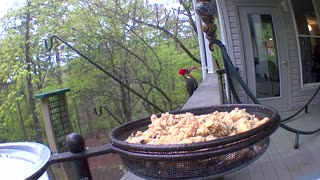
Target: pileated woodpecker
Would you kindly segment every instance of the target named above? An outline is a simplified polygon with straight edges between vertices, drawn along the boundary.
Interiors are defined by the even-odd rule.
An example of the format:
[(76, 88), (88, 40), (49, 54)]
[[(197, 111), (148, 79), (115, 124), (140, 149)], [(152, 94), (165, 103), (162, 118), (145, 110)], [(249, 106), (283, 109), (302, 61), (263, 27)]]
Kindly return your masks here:
[(198, 83), (196, 79), (192, 76), (190, 74), (192, 70), (195, 70), (199, 68), (195, 66), (194, 67), (188, 68), (189, 69), (183, 68), (179, 70), (179, 74), (185, 77), (186, 83), (186, 88), (189, 95), (189, 97), (191, 97), (196, 89), (198, 88)]

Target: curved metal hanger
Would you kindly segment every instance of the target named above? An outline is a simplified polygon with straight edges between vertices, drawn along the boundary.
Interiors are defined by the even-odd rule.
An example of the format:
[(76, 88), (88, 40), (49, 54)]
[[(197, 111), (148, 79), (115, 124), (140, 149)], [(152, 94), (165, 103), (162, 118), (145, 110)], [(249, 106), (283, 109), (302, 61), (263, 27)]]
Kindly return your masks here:
[(102, 114), (102, 108), (106, 110), (120, 125), (123, 124), (106, 106), (102, 105), (99, 107), (99, 112), (97, 112), (97, 108), (95, 106), (94, 109), (95, 113), (97, 116), (101, 116)]

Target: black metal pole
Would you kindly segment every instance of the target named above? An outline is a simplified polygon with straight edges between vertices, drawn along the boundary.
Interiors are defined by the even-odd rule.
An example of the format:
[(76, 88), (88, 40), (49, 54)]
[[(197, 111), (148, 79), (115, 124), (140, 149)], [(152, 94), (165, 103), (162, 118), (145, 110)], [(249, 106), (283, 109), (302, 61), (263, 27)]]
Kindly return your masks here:
[[(92, 180), (92, 178), (89, 166), (88, 161), (87, 159), (81, 159), (79, 160), (75, 160), (70, 162), (71, 164), (71, 169), (73, 176), (74, 174), (74, 179), (81, 180)], [(84, 138), (80, 135), (76, 133), (72, 133), (67, 136), (67, 145), (71, 153), (84, 153), (85, 151), (85, 143)]]
[(152, 106), (156, 109), (161, 112), (166, 112), (163, 110), (155, 104), (150, 101), (145, 97), (140, 94), (136, 91), (124, 83), (119, 79), (107, 71), (98, 64), (96, 63), (87, 56), (82, 53), (78, 50), (69, 44), (67, 41), (60, 37), (55, 35), (54, 35), (50, 37), (49, 47), (46, 39), (45, 42), (45, 48), (46, 46), (47, 50), (51, 50), (53, 46), (53, 38), (55, 38), (61, 41), (62, 42), (74, 51), (79, 55), (87, 60), (92, 64), (110, 77), (116, 81), (121, 85), (140, 98)]

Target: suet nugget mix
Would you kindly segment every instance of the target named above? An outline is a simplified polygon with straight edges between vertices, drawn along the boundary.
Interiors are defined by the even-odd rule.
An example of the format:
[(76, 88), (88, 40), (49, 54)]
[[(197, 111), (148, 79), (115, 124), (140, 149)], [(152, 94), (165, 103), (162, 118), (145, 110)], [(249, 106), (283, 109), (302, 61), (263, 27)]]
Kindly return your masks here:
[(151, 123), (146, 131), (138, 131), (127, 138), (126, 142), (132, 143), (151, 144), (157, 145), (158, 144), (178, 144), (191, 143), (214, 140), (223, 137), (236, 135), (259, 126), (269, 120), (267, 116), (262, 119), (254, 115), (247, 113), (245, 109), (236, 108), (230, 112), (220, 112), (216, 111), (212, 113), (203, 115), (195, 115), (191, 113), (177, 114), (163, 113), (159, 118), (155, 115), (151, 115)]

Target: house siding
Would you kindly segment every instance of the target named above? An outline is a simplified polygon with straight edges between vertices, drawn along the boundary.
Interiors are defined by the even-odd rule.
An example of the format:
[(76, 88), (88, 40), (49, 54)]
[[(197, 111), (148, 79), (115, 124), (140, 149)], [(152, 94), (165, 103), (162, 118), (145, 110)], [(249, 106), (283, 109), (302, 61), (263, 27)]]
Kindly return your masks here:
[[(298, 109), (305, 105), (309, 100), (319, 85), (318, 84), (310, 85), (302, 85), (301, 81), (300, 66), (300, 60), (299, 47), (295, 27), (295, 23), (292, 17), (293, 16), (289, 1), (286, 4), (287, 10), (283, 9), (281, 5), (282, 0), (249, 0), (245, 1), (241, 0), (220, 0), (221, 12), (225, 29), (224, 34), (226, 42), (225, 42), (229, 55), (235, 66), (239, 68), (242, 77), (247, 83), (245, 62), (244, 54), (244, 50), (242, 46), (243, 42), (241, 37), (240, 22), (238, 15), (237, 7), (242, 6), (271, 6), (280, 7), (281, 11), (284, 37), (286, 50), (287, 50), (286, 55), (288, 78), (287, 76), (288, 88), (288, 109), (282, 110), (284, 111)], [(242, 89), (238, 88), (240, 99), (245, 102), (249, 102), (249, 100)], [(317, 95), (315, 99), (312, 101), (311, 105), (320, 104), (320, 95)]]

